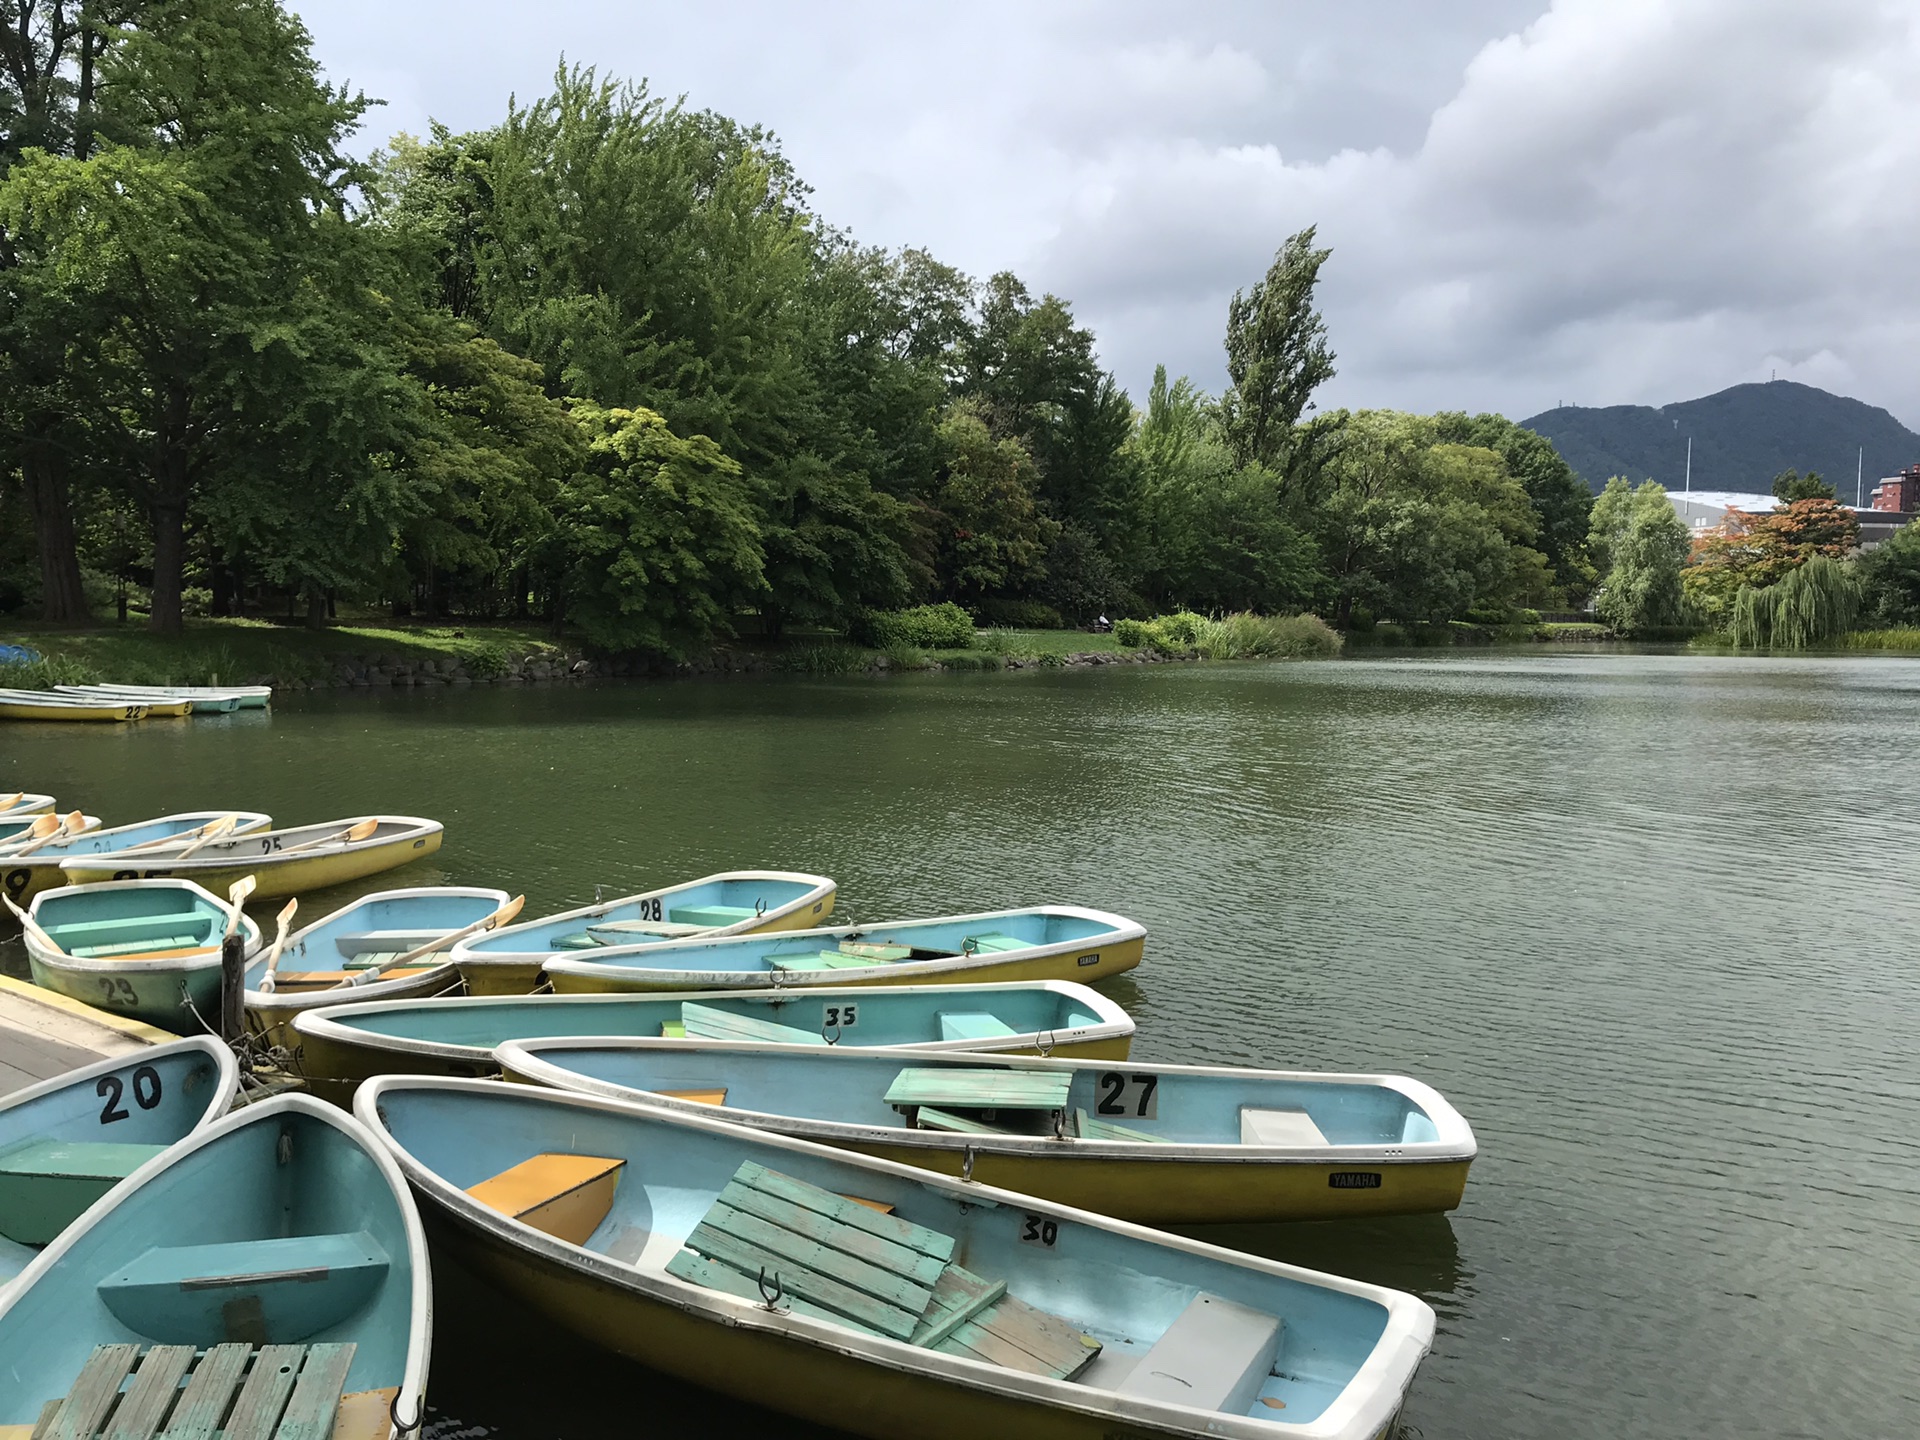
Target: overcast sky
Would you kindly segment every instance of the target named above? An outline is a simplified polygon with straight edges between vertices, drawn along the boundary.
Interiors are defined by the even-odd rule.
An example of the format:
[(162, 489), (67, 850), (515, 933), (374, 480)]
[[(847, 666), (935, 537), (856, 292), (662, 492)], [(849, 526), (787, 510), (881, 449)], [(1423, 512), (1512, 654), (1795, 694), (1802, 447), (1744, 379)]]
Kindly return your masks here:
[(1218, 388), (1227, 297), (1257, 279), (1288, 232), (1313, 223), (1333, 252), (1321, 289), (1340, 369), (1323, 403), (1502, 411), (1518, 419), (1555, 404), (1665, 403), (1777, 374), (1865, 399), (1920, 423), (1913, 377), (1920, 352), (1920, 95), (1920, 5), (1864, 0), (1280, 0), (912, 3), (593, 0), (294, 0), (329, 74), (384, 99), (368, 141), (438, 119), (460, 130), (496, 123), (510, 94), (541, 94), (562, 55), (776, 131), (827, 218), (869, 244), (921, 246), (979, 276), (1005, 268), (1069, 301), (1125, 385), (1141, 398), (1156, 362)]

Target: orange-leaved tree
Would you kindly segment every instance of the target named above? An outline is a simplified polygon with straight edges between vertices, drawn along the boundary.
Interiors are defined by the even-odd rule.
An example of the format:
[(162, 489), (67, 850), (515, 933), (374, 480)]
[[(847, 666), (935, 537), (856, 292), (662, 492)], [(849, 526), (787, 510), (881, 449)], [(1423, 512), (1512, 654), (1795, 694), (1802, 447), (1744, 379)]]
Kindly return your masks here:
[(1766, 588), (1818, 555), (1843, 560), (1858, 544), (1859, 524), (1852, 511), (1828, 497), (1798, 499), (1767, 513), (1749, 513), (1730, 507), (1725, 520), (1716, 530), (1696, 539), (1682, 578), (1686, 594), (1718, 628), (1730, 622), (1734, 597), (1742, 587)]

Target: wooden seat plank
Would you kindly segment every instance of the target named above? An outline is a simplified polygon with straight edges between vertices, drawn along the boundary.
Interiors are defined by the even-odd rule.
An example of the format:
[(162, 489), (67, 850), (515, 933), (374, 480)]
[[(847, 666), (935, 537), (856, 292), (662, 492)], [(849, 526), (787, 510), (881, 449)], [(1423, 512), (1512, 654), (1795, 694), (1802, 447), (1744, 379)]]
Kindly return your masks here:
[(305, 1360), (283, 1415), (274, 1434), (274, 1440), (329, 1440), (356, 1349), (354, 1343), (322, 1343), (309, 1346)]
[(755, 1281), (763, 1272), (771, 1286), (777, 1277), (781, 1293), (831, 1311), (876, 1332), (898, 1340), (909, 1337), (918, 1322), (919, 1314), (887, 1303), (810, 1266), (793, 1255), (770, 1251), (704, 1223), (689, 1236), (686, 1247)]
[(467, 1194), (484, 1205), (556, 1238), (583, 1245), (610, 1212), (625, 1161), (621, 1158), (548, 1153), (531, 1157), (490, 1178), (468, 1188)]
[(253, 1347), (243, 1343), (224, 1343), (211, 1348), (196, 1367), (159, 1440), (213, 1440), (235, 1391), (244, 1374)]
[(1073, 1077), (1071, 1072), (1007, 1068), (911, 1067), (900, 1070), (883, 1098), (887, 1104), (897, 1106), (929, 1104), (945, 1108), (1055, 1110), (1066, 1107)]
[(224, 1431), (225, 1440), (271, 1440), (296, 1378), (306, 1347), (302, 1345), (267, 1345), (259, 1349)]
[(745, 1186), (731, 1185), (720, 1195), (718, 1203), (817, 1243), (885, 1272), (911, 1281), (916, 1287), (932, 1289), (947, 1262), (834, 1218), (825, 1217), (786, 1198)]
[(960, 1327), (1002, 1301), (1006, 1294), (1005, 1280), (989, 1281), (957, 1265), (949, 1265), (935, 1288), (928, 1308), (911, 1340), (914, 1345), (935, 1349)]
[(681, 1021), (685, 1035), (691, 1038), (723, 1040), (738, 1040), (825, 1045), (825, 1038), (817, 1033), (755, 1017), (739, 1015), (717, 1007), (687, 1001), (681, 1005)]
[(933, 1347), (942, 1353), (963, 1354), (1007, 1368), (1069, 1380), (1100, 1354), (1101, 1344), (1060, 1318), (1008, 1295), (987, 1312), (957, 1326), (946, 1340)]
[[(667, 1273), (677, 1278), (728, 1294), (762, 1303), (766, 1297), (759, 1289), (758, 1278), (748, 1276), (683, 1248), (671, 1258), (665, 1267)], [(784, 1294), (779, 1303), (782, 1308), (794, 1314), (843, 1326), (886, 1339), (883, 1333), (850, 1318), (791, 1294)]]
[(96, 1347), (86, 1362), (47, 1433), (47, 1440), (92, 1440), (104, 1421), (139, 1353), (139, 1345), (122, 1343)]
[(1013, 1133), (1005, 1127), (952, 1113), (930, 1105), (921, 1105), (913, 1108), (913, 1121), (916, 1128), (954, 1133), (1004, 1135)]
[(746, 1161), (736, 1171), (733, 1180), (769, 1194), (778, 1195), (870, 1233), (943, 1260), (950, 1259), (954, 1250), (953, 1238), (893, 1215), (880, 1213), (804, 1181), (770, 1170), (754, 1161)]
[(1083, 1109), (1075, 1109), (1075, 1129), (1079, 1138), (1094, 1140), (1111, 1140), (1135, 1142), (1164, 1143), (1162, 1137), (1095, 1118)]
[(141, 1359), (133, 1380), (105, 1432), (105, 1440), (150, 1440), (177, 1397), (180, 1381), (192, 1363), (195, 1353), (194, 1346), (178, 1345), (153, 1346)]

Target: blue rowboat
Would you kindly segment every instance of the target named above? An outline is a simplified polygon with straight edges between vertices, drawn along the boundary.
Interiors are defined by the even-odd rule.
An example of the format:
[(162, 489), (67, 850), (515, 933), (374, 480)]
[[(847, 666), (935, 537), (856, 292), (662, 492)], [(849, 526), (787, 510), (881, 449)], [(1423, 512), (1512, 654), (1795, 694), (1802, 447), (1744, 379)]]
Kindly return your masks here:
[(544, 969), (558, 993), (739, 988), (888, 985), (1061, 979), (1094, 982), (1136, 967), (1143, 956), (1145, 928), (1119, 915), (1075, 906), (1043, 906), (940, 918), (699, 940), (667, 940), (651, 945), (608, 946), (550, 957)]
[(10, 1425), (60, 1434), (212, 1434), (236, 1393), (259, 1423), (250, 1435), (383, 1436), (421, 1418), (430, 1341), (430, 1278), (423, 1232), (404, 1180), (374, 1137), (352, 1118), (306, 1095), (285, 1095), (244, 1108), (177, 1143), (121, 1182), (44, 1250), (0, 1299), (0, 1434)]
[(12, 819), (24, 816), (32, 816), (52, 812), (55, 808), (55, 798), (51, 795), (20, 792), (0, 793), (0, 819)]
[(0, 1285), (14, 1278), (40, 1247), (50, 1242), (98, 1198), (161, 1150), (226, 1113), (238, 1088), (238, 1069), (232, 1053), (218, 1039), (195, 1037), (104, 1060), (0, 1099)]
[(140, 701), (190, 701), (194, 713), (226, 713), (236, 709), (263, 709), (269, 706), (272, 691), (270, 686), (164, 686), (96, 684), (73, 686), (55, 686), (57, 692), (86, 697)]
[(833, 911), (836, 883), (827, 877), (776, 871), (731, 871), (525, 921), (459, 943), (452, 952), (471, 995), (524, 995), (534, 990), (547, 958), (585, 950), (649, 944), (677, 939), (792, 930), (821, 924)]
[(734, 1123), (957, 1175), (967, 1163), (975, 1179), (1116, 1217), (1150, 1223), (1272, 1222), (1447, 1211), (1458, 1206), (1477, 1146), (1467, 1121), (1433, 1089), (1407, 1077), (978, 1055), (959, 1056), (759, 1043), (573, 1037), (507, 1042), (495, 1054), (507, 1078), (677, 1109), (713, 1107)]
[(1432, 1309), (1413, 1296), (1224, 1250), (1027, 1196), (734, 1126), (716, 1118), (479, 1080), (383, 1076), (361, 1087), (354, 1112), (387, 1143), (427, 1207), (445, 1220), (446, 1245), (499, 1287), (593, 1342), (716, 1391), (867, 1436), (978, 1440), (982, 1435), (1370, 1439), (1389, 1433), (1435, 1330)]
[[(149, 860), (174, 852), (198, 838), (205, 828), (220, 824), (231, 816), (235, 822), (229, 834), (244, 835), (269, 827), (272, 818), (260, 812), (206, 810), (180, 813), (113, 827), (90, 829), (37, 848), (29, 856), (10, 858), (0, 851), (0, 887), (19, 904), (43, 890), (67, 884), (60, 862), (79, 856), (134, 849)], [(7, 842), (0, 832), (0, 846)]]
[[(29, 816), (0, 818), (0, 863), (4, 863), (8, 851), (25, 847), (33, 843), (33, 831), (38, 822), (49, 818), (45, 813)], [(97, 832), (101, 823), (98, 817), (83, 814), (80, 822), (82, 829), (77, 833), (86, 834)], [(33, 854), (38, 855), (51, 846), (50, 840), (46, 846), (35, 850)]]
[(264, 947), (245, 972), (245, 999), (250, 1027), (274, 1044), (287, 1044), (286, 1027), (296, 1014), (349, 999), (404, 1000), (436, 995), (459, 985), (459, 971), (445, 954), (431, 954), (406, 967), (387, 970), (370, 983), (360, 983), (370, 970), (482, 921), (508, 903), (503, 890), (477, 887), (427, 886), (372, 892), (292, 933), (278, 959), (271, 993), (261, 989), (269, 955)]
[(509, 1040), (551, 1036), (701, 1036), (879, 1047), (916, 1046), (936, 1051), (1001, 1051), (1126, 1058), (1135, 1026), (1121, 1006), (1085, 986), (1057, 981), (1006, 984), (785, 991), (719, 991), (662, 996), (628, 995), (449, 996), (427, 1006), (403, 1001), (336, 1001), (295, 1017), (291, 1047), (302, 1074), (322, 1093), (344, 1098), (362, 1081), (382, 1073), (481, 1075), (496, 1073), (493, 1048)]
[[(57, 948), (49, 949), (30, 931), (25, 938), (32, 978), (42, 987), (108, 1011), (182, 1033), (200, 1033), (217, 1025), (221, 974), (221, 944), (230, 914), (228, 904), (189, 880), (147, 879), (64, 886), (40, 892), (28, 913)], [(248, 955), (260, 948), (260, 931), (253, 920), (243, 914), (239, 922)]]

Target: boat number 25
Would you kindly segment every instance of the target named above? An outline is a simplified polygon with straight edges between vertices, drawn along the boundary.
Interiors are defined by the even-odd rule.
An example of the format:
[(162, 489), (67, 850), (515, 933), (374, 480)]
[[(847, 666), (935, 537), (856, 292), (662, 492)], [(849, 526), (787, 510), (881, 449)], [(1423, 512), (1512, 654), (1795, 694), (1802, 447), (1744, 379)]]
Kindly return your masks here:
[(1097, 1079), (1099, 1094), (1097, 1113), (1104, 1116), (1127, 1116), (1150, 1119), (1157, 1118), (1157, 1076), (1152, 1074), (1128, 1074), (1121, 1072), (1102, 1072)]
[(858, 1024), (858, 1002), (838, 1005), (825, 1005), (823, 1012), (822, 1030), (829, 1030), (853, 1028)]
[[(104, 1125), (127, 1119), (131, 1113), (121, 1104), (126, 1088), (119, 1076), (109, 1075), (101, 1078), (96, 1084), (96, 1092), (105, 1102), (98, 1122)], [(159, 1104), (162, 1097), (162, 1081), (159, 1073), (153, 1066), (141, 1066), (134, 1071), (131, 1078), (132, 1095), (135, 1103), (143, 1110), (152, 1110)]]
[(268, 854), (282, 850), (282, 842), (280, 838), (275, 836), (261, 838), (262, 854)]
[(1058, 1237), (1058, 1224), (1053, 1219), (1029, 1213), (1023, 1216), (1019, 1238), (1021, 1242), (1044, 1248), (1054, 1248)]

